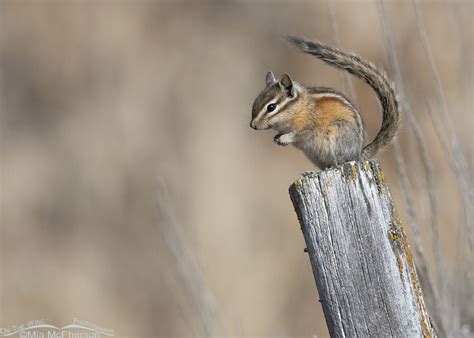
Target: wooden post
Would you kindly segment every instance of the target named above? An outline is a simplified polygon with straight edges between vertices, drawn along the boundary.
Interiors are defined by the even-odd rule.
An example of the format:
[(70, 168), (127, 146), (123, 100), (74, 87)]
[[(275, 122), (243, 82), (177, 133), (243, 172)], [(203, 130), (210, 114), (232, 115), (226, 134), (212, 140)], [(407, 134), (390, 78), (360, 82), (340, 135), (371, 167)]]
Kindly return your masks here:
[(406, 235), (404, 229), (395, 212), (389, 191), (384, 181), (384, 175), (377, 162), (352, 162), (319, 173), (311, 172), (303, 174), (290, 188), (290, 195), (303, 232), (322, 306), (331, 337), (434, 337), (435, 333), (426, 309)]

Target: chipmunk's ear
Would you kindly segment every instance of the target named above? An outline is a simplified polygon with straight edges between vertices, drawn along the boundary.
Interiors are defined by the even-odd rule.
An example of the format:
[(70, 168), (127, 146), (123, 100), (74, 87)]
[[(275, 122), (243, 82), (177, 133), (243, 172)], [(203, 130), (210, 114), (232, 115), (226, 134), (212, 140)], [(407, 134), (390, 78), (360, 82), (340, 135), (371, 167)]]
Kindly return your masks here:
[(280, 80), (280, 86), (286, 91), (289, 96), (293, 97), (295, 94), (295, 89), (293, 83), (293, 82), (288, 74), (285, 73)]
[(272, 71), (269, 71), (266, 75), (266, 84), (267, 86), (276, 82), (276, 79)]

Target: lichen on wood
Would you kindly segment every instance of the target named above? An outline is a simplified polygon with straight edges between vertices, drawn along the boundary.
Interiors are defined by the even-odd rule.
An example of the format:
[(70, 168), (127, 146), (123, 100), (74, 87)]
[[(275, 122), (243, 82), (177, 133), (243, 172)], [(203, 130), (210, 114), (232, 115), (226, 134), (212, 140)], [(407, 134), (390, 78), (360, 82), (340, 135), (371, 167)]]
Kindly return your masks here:
[(376, 337), (431, 337), (436, 336), (425, 306), (405, 231), (396, 214), (383, 172), (376, 161), (362, 163), (353, 162), (317, 173), (313, 172), (304, 174), (290, 186), (290, 195), (302, 228), (321, 302), (331, 337), (371, 336)]

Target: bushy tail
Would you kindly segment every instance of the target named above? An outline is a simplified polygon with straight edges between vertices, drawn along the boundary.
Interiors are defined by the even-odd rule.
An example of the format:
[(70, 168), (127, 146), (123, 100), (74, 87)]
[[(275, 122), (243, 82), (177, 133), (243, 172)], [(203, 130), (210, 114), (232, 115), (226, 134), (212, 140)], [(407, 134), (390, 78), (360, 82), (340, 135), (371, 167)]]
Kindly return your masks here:
[(362, 159), (369, 159), (375, 156), (381, 150), (389, 144), (395, 135), (400, 122), (399, 104), (394, 89), (390, 84), (384, 72), (379, 70), (372, 64), (364, 60), (357, 55), (349, 54), (340, 50), (323, 44), (318, 42), (313, 42), (303, 38), (289, 36), (287, 39), (298, 47), (304, 52), (310, 54), (332, 66), (345, 70), (354, 75), (362, 79), (372, 87), (376, 93), (381, 103), (383, 118), (381, 128), (373, 141), (363, 148)]

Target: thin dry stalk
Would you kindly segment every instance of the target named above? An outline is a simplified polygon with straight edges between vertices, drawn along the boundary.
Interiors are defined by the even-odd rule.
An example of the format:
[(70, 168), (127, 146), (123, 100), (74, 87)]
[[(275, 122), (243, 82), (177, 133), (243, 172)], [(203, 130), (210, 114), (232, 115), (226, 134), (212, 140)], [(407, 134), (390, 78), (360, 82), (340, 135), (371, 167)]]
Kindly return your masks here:
[[(384, 8), (383, 1), (379, 1), (378, 9), (381, 20), (383, 33), (388, 45), (388, 51), (390, 64), (394, 72), (399, 93), (401, 96), (401, 104), (403, 109), (406, 113), (415, 136), (421, 156), (425, 171), (425, 176), (427, 181), (431, 219), (431, 225), (433, 233), (433, 250), (435, 255), (437, 278), (440, 285), (443, 281), (440, 275), (444, 265), (442, 259), (440, 251), (439, 234), (436, 212), (436, 202), (434, 194), (434, 186), (432, 164), (424, 140), (424, 136), (421, 128), (410, 105), (405, 99), (405, 89), (395, 45)], [(440, 307), (439, 294), (438, 290), (432, 281), (429, 273), (427, 259), (422, 244), (417, 222), (416, 212), (413, 207), (414, 202), (411, 196), (412, 189), (409, 181), (398, 141), (395, 141), (395, 156), (401, 183), (408, 216), (412, 225), (415, 244), (415, 249), (420, 259), (418, 266), (420, 273), (420, 279), (424, 281), (425, 287), (425, 292), (431, 293), (431, 297), (427, 297), (427, 301), (432, 303), (432, 313), (438, 326), (439, 333), (444, 334), (443, 312)]]
[(452, 159), (450, 162), (455, 173), (463, 200), (463, 207), (466, 226), (468, 233), (470, 248), (472, 251), (474, 248), (474, 242), (473, 233), (471, 227), (471, 221), (470, 212), (472, 209), (472, 201), (474, 195), (470, 175), (468, 175), (468, 166), (461, 146), (452, 122), (450, 116), (446, 103), (443, 89), (439, 74), (436, 66), (427, 35), (422, 14), (420, 8), (419, 0), (414, 0), (414, 5), (416, 17), (417, 27), (422, 47), (428, 61), (435, 86), (436, 92), (434, 98), (438, 107), (437, 111), (440, 113), (444, 128), (450, 140), (450, 150), (448, 154)]
[(173, 209), (165, 192), (164, 185), (159, 182), (156, 191), (156, 205), (160, 221), (159, 224), (159, 229), (164, 239), (165, 244), (175, 261), (177, 270), (182, 279), (187, 292), (188, 297), (195, 310), (201, 327), (202, 335), (208, 337), (216, 334), (219, 322), (218, 319), (217, 302), (212, 292), (206, 283), (198, 263), (189, 250), (181, 226), (176, 219), (174, 213)]
[[(335, 11), (334, 4), (333, 0), (327, 0), (327, 3), (331, 28), (331, 31), (333, 42), (336, 47), (340, 47), (340, 43), (338, 26)], [(348, 93), (354, 104), (357, 105), (357, 96), (352, 80), (350, 76), (347, 72), (340, 72), (343, 80), (343, 85), (344, 93), (346, 94)]]
[[(464, 220), (464, 224), (457, 229), (457, 247), (456, 260), (457, 262), (455, 274), (456, 278), (451, 282), (454, 284), (445, 290), (448, 302), (451, 303), (451, 326), (454, 331), (459, 330), (460, 325), (460, 304), (464, 301), (462, 298), (463, 283), (469, 279), (469, 271), (465, 271), (465, 266), (470, 266), (474, 247), (474, 232), (472, 228), (473, 196), (473, 189), (472, 180), (465, 156), (454, 127), (448, 110), (440, 77), (434, 60), (420, 7), (420, 2), (416, 0), (413, 3), (417, 20), (417, 27), (422, 47), (430, 68), (436, 92), (434, 96), (437, 109), (429, 109), (430, 117), (444, 149), (449, 159), (449, 163), (455, 175), (461, 195)], [(434, 115), (435, 110), (442, 123), (438, 123)], [(468, 245), (467, 254), (464, 251), (465, 247), (464, 242)], [(443, 137), (443, 133), (447, 134), (448, 141)], [(466, 275), (467, 279), (459, 278)], [(467, 233), (467, 243), (465, 239)]]

